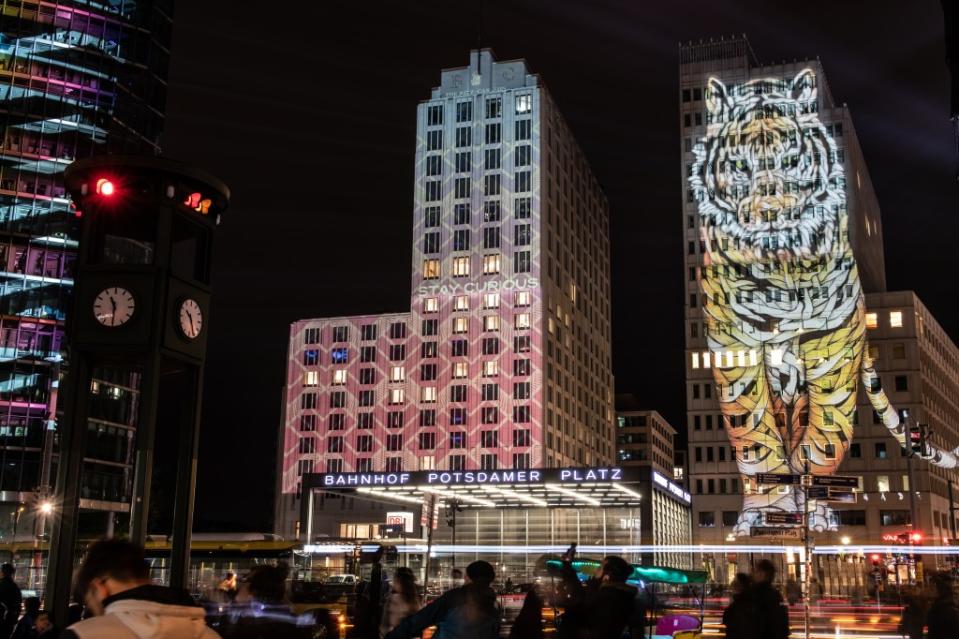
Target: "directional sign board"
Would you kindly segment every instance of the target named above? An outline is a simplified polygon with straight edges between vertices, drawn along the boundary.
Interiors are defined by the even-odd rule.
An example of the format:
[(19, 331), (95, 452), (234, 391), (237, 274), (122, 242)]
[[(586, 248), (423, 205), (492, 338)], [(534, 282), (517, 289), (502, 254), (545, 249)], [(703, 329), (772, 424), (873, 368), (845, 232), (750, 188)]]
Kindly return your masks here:
[(857, 488), (859, 485), (859, 481), (858, 477), (831, 476), (832, 475), (824, 476), (817, 475), (812, 477), (812, 486), (845, 488)]
[(856, 493), (851, 491), (823, 486), (815, 486), (807, 488), (808, 499), (823, 500), (840, 503), (857, 503)]
[(797, 539), (801, 538), (800, 529), (796, 528), (777, 527), (765, 526), (752, 526), (750, 529), (750, 535), (754, 537), (768, 537), (791, 538)]
[(797, 474), (785, 474), (763, 473), (758, 473), (756, 476), (756, 481), (760, 484), (787, 485), (800, 485), (801, 476)]
[(802, 525), (803, 517), (803, 513), (770, 512), (766, 512), (764, 515), (764, 522), (767, 524), (780, 524), (800, 526)]

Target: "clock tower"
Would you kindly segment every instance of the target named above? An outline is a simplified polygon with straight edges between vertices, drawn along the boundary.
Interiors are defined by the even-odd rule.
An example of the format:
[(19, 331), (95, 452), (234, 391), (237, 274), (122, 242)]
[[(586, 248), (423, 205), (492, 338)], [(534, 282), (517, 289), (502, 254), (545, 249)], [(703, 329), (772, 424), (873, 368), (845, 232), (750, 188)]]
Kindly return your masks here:
[[(60, 622), (68, 600), (80, 519), (99, 509), (110, 511), (107, 534), (128, 533), (131, 540), (142, 545), (148, 533), (172, 536), (170, 563), (160, 565), (171, 585), (185, 586), (189, 563), (202, 384), (211, 294), (210, 272), (214, 231), (229, 201), (229, 190), (221, 181), (200, 170), (165, 158), (105, 156), (76, 161), (66, 170), (65, 181), (81, 222), (76, 291), (68, 321), (68, 363), (55, 500), (61, 516), (54, 518), (46, 602)], [(124, 436), (105, 447), (98, 435), (106, 426)], [(114, 530), (117, 521), (129, 530)]]

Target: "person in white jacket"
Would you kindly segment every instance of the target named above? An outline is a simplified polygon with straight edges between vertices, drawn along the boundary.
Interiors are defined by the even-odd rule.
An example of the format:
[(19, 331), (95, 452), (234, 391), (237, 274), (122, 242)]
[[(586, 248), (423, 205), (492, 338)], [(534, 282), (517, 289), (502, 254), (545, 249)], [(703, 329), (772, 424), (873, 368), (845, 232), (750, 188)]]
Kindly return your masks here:
[(93, 543), (89, 548), (76, 577), (75, 593), (83, 599), (88, 609), (94, 616), (70, 626), (59, 636), (63, 639), (218, 639), (220, 635), (205, 625), (205, 609), (196, 605), (186, 590), (150, 584), (148, 567), (141, 548), (123, 540), (109, 539)]

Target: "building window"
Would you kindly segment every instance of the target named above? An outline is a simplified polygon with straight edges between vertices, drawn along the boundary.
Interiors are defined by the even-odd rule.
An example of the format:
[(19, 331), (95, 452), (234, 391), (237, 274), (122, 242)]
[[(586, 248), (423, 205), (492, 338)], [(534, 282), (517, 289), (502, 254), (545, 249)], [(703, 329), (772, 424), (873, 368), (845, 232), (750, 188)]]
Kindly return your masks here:
[(481, 446), (487, 448), (494, 448), (498, 447), (498, 432), (494, 430), (488, 430), (484, 431), (481, 431)]
[(472, 114), (473, 106), (472, 101), (466, 101), (464, 102), (460, 102), (456, 104), (456, 122), (458, 123), (472, 121)]
[(531, 120), (527, 119), (515, 121), (515, 134), (514, 138), (516, 141), (527, 140), (531, 140)]
[(497, 456), (494, 454), (482, 454), (481, 457), (481, 470), (497, 470)]
[(486, 149), (484, 152), (484, 166), (485, 170), (495, 170), (501, 168), (501, 149), (497, 147), (497, 148)]
[(497, 407), (481, 407), (481, 424), (496, 424), (499, 420)]
[(331, 349), (331, 363), (335, 364), (344, 363), (348, 361), (348, 347), (339, 347)]
[(450, 386), (450, 402), (467, 402), (467, 386), (465, 385), (458, 384)]
[(438, 180), (425, 181), (424, 188), (425, 186), (425, 200), (428, 202), (435, 202), (440, 200), (442, 195), (442, 187), (441, 189), (442, 182)]
[(500, 303), (500, 297), (499, 293), (485, 293), (483, 297), (483, 309), (494, 309), (499, 307)]
[(457, 127), (455, 131), (455, 146), (459, 148), (468, 147), (472, 145), (472, 128), (468, 126), (464, 127)]
[(327, 453), (343, 453), (343, 436), (332, 436), (327, 438)]
[(470, 257), (463, 257), (457, 257), (452, 259), (453, 275), (455, 277), (465, 277), (470, 275)]
[(403, 450), (402, 439), (402, 435), (396, 434), (391, 434), (386, 436), (386, 447), (388, 451), (399, 451)]
[(316, 430), (316, 424), (317, 416), (312, 414), (308, 414), (306, 415), (301, 415), (300, 420), (300, 431), (308, 432)]
[(824, 450), (825, 458), (830, 460), (836, 458), (836, 450), (834, 444), (824, 444)]
[(531, 315), (528, 313), (519, 313), (515, 315), (515, 328), (518, 330), (522, 330), (531, 328)]
[(453, 212), (453, 221), (454, 225), (466, 225), (470, 224), (471, 214), (471, 205), (468, 203), (459, 203), (454, 205)]
[(500, 195), (501, 189), (501, 176), (498, 172), (493, 174), (488, 174), (484, 176), (484, 196), (495, 196)]
[(312, 437), (303, 437), (299, 439), (299, 454), (311, 454), (315, 453), (315, 444), (316, 440)]
[(454, 297), (453, 311), (469, 311), (469, 296), (464, 295)]
[(868, 312), (865, 314), (866, 328), (869, 329), (873, 329), (877, 328), (878, 324), (877, 315), (875, 312)]
[(357, 416), (357, 429), (372, 429), (374, 425), (374, 417), (373, 413), (369, 412), (360, 412)]
[(438, 334), (438, 326), (439, 324), (438, 319), (423, 319), (421, 325), (421, 334), (424, 336), (434, 336)]
[(304, 343), (309, 344), (316, 344), (320, 342), (320, 328), (309, 328), (305, 330), (304, 337)]
[(451, 356), (468, 356), (468, 343), (466, 340), (459, 339), (451, 341)]
[[(461, 177), (454, 180), (454, 198), (458, 199), (469, 198), (471, 189), (471, 180), (467, 177)], [(456, 250), (468, 250), (466, 249), (453, 249)]]
[(471, 162), (472, 154), (470, 151), (456, 153), (454, 162), (455, 166), (455, 171), (458, 173), (467, 173), (471, 171)]
[(891, 311), (889, 314), (889, 321), (890, 327), (895, 328), (901, 328), (903, 324), (902, 322), (903, 318), (901, 311)]
[(318, 371), (306, 371), (304, 378), (303, 385), (306, 387), (314, 387), (318, 385)]
[(465, 470), (465, 455), (451, 455), (448, 457), (449, 461), (449, 470), (454, 471), (460, 471)]
[(326, 473), (338, 473), (342, 472), (343, 466), (343, 459), (327, 459), (326, 468)]
[(469, 321), (467, 317), (453, 317), (453, 333), (458, 334), (463, 334), (468, 332), (469, 325)]
[(374, 394), (373, 390), (363, 390), (358, 393), (358, 402), (359, 406), (364, 407), (370, 407), (374, 405)]
[(361, 458), (357, 458), (356, 462), (356, 472), (372, 472), (373, 466), (372, 462), (372, 458), (368, 457)]
[(515, 114), (522, 114), (529, 113), (532, 108), (532, 97), (529, 93), (515, 96)]
[(430, 432), (418, 433), (419, 450), (431, 450), (435, 449), (436, 443), (436, 433)]
[(392, 366), (390, 369), (389, 381), (393, 383), (401, 382), (405, 381), (405, 368), (401, 366)]
[(513, 468), (530, 468), (530, 453), (514, 453), (512, 457), (513, 461)]
[(498, 338), (494, 337), (489, 337), (487, 338), (483, 338), (482, 343), (482, 353), (485, 355), (495, 355), (499, 353), (499, 348), (500, 342)]
[(462, 449), (466, 448), (467, 436), (466, 432), (462, 431), (451, 431), (449, 434), (449, 449)]
[(483, 315), (483, 330), (489, 332), (498, 331), (500, 327), (500, 317), (497, 315)]
[(396, 322), (390, 324), (389, 333), (391, 339), (402, 339), (406, 337), (406, 324), (402, 322)]
[(436, 259), (427, 259), (423, 261), (423, 278), (428, 280), (433, 279), (438, 279), (440, 276), (440, 260)]
[(698, 523), (699, 527), (715, 527), (715, 512), (709, 511), (703, 511), (698, 513)]
[(365, 324), (360, 326), (361, 338), (362, 341), (372, 341), (376, 339), (377, 335), (377, 326), (374, 324)]
[(514, 302), (514, 306), (529, 306), (531, 302), (531, 297), (529, 291), (518, 291), (515, 295)]
[(513, 398), (518, 400), (521, 399), (529, 399), (531, 396), (531, 384), (528, 382), (515, 382), (513, 385)]
[(430, 427), (436, 425), (436, 411), (433, 409), (425, 409), (420, 411), (419, 418), (419, 427)]
[(501, 254), (495, 254), (483, 255), (483, 273), (488, 275), (491, 274), (496, 274), (500, 273), (501, 267)]
[(885, 475), (878, 475), (876, 478), (877, 487), (877, 491), (881, 493), (888, 492), (890, 491), (890, 485), (889, 476)]
[(356, 439), (356, 450), (359, 452), (371, 452), (373, 448), (373, 439), (371, 435), (359, 435)]
[(427, 228), (432, 228), (440, 226), (440, 215), (441, 209), (437, 206), (429, 206), (425, 208), (424, 214), (425, 216), (424, 226)]
[(493, 97), (487, 97), (485, 103), (485, 115), (486, 119), (493, 119), (501, 117), (502, 107), (502, 99), (499, 95)]
[(376, 370), (371, 367), (369, 368), (364, 368), (360, 370), (360, 384), (365, 385), (370, 385), (375, 383), (376, 377)]
[(910, 514), (908, 510), (880, 510), (880, 524), (883, 526), (907, 526), (911, 524), (910, 519)]
[(861, 458), (861, 446), (859, 442), (850, 444), (850, 458)]
[(532, 236), (530, 224), (517, 224), (514, 228), (514, 244), (518, 246), (525, 245), (530, 245)]
[(530, 166), (531, 162), (531, 145), (520, 145), (515, 148), (514, 153), (514, 167)]
[(514, 191), (518, 193), (522, 193), (531, 191), (531, 171), (516, 171), (514, 178)]
[(427, 126), (433, 126), (443, 124), (443, 105), (430, 105), (427, 109)]
[(405, 400), (405, 396), (404, 389), (400, 388), (390, 389), (389, 396), (389, 404), (394, 405), (403, 404)]
[(520, 197), (515, 199), (514, 204), (514, 217), (517, 219), (526, 219), (531, 217), (531, 197)]
[(346, 393), (341, 391), (340, 391), (330, 393), (330, 408), (341, 408), (345, 407), (346, 399)]
[(904, 392), (908, 391), (908, 377), (904, 375), (896, 375), (894, 378), (894, 387), (897, 392)]
[(528, 273), (531, 269), (531, 255), (530, 251), (516, 251), (514, 254), (513, 273)]
[(527, 405), (513, 406), (513, 419), (514, 423), (530, 423), (530, 406)]
[(434, 313), (438, 312), (439, 308), (438, 299), (436, 298), (425, 298), (423, 301), (423, 313)]
[(886, 444), (883, 442), (875, 442), (875, 457), (878, 459), (887, 459), (887, 453)]
[(482, 375), (484, 377), (494, 377), (498, 375), (498, 362), (495, 360), (492, 360), (483, 362)]
[(483, 249), (488, 250), (500, 248), (500, 229), (497, 227), (487, 227), (483, 229)]
[(466, 424), (466, 409), (457, 407), (450, 409), (450, 425), (458, 426), (462, 426)]
[(458, 361), (453, 363), (452, 377), (455, 379), (463, 379), (468, 377), (468, 363), (466, 362)]
[(442, 130), (433, 130), (427, 132), (427, 151), (442, 149), (443, 144), (442, 137)]
[(485, 144), (499, 144), (502, 140), (502, 129), (500, 123), (490, 123), (485, 125)]
[(501, 208), (500, 203), (497, 199), (496, 200), (484, 202), (484, 223), (497, 222), (501, 221)]
[(435, 403), (437, 399), (437, 388), (434, 386), (427, 386), (422, 388), (421, 389), (421, 394), (420, 401), (426, 403)]
[(733, 527), (737, 525), (739, 515), (738, 511), (722, 511), (722, 523), (724, 527)]
[(442, 172), (442, 159), (440, 155), (431, 155), (426, 157), (426, 176), (440, 176)]
[(482, 395), (481, 396), (483, 401), (494, 401), (498, 400), (498, 388), (499, 388), (497, 384), (482, 384), (481, 391)]
[(516, 376), (526, 376), (530, 374), (531, 368), (531, 364), (529, 359), (517, 359), (513, 361), (513, 374)]
[(527, 429), (517, 429), (513, 431), (513, 446), (523, 447), (530, 446), (530, 431)]
[(426, 358), (433, 358), (437, 357), (437, 342), (433, 341), (423, 342), (421, 346), (421, 357)]

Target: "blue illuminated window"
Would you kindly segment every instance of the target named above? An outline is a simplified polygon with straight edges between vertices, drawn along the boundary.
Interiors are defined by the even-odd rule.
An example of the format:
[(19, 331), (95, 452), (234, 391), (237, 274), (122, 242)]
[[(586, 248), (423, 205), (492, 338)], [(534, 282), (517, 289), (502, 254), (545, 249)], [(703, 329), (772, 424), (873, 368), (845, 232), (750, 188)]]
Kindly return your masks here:
[(319, 351), (314, 349), (304, 351), (304, 365), (310, 366), (313, 365), (317, 365), (319, 362)]
[(331, 359), (332, 363), (346, 363), (348, 360), (348, 347), (339, 347), (331, 350)]

